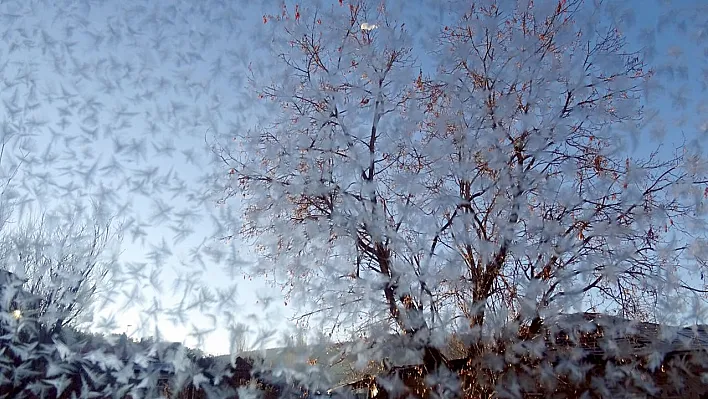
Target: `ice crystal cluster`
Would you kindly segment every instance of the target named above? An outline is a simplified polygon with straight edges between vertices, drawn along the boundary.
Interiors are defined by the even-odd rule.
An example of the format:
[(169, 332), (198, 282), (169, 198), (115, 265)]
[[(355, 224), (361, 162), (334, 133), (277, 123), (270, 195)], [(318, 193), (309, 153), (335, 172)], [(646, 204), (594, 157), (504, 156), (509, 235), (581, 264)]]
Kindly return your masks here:
[(702, 1), (520, 0), (335, 0), (281, 1), (9, 0), (0, 6), (0, 398), (195, 398), (349, 396), (380, 398), (701, 397), (708, 395), (708, 211), (708, 118), (708, 9)]

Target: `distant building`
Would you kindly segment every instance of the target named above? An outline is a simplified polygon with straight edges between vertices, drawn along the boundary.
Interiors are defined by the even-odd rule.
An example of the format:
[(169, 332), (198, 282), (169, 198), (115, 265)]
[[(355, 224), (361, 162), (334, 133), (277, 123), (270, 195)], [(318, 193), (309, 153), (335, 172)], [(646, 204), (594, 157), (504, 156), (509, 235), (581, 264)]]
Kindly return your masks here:
[[(607, 396), (625, 397), (630, 391), (637, 398), (657, 398), (708, 399), (708, 385), (704, 382), (708, 373), (708, 327), (703, 325), (688, 327), (674, 327), (648, 323), (638, 323), (608, 315), (592, 313), (561, 315), (559, 327), (546, 326), (540, 335), (528, 341), (521, 340), (513, 344), (521, 354), (525, 348), (529, 355), (521, 357), (518, 364), (484, 363), (489, 353), (480, 358), (472, 356), (448, 361), (447, 368), (458, 375), (462, 384), (471, 387), (473, 382), (493, 375), (499, 379), (504, 373), (528, 389), (523, 398), (559, 397), (568, 398)], [(332, 394), (347, 391), (358, 398), (379, 399), (415, 398), (428, 399), (434, 396), (426, 382), (427, 372), (421, 363), (392, 367), (378, 375), (369, 374), (360, 379), (331, 389)], [(578, 370), (583, 369), (584, 373), (578, 377), (557, 374), (568, 359), (572, 359)], [(510, 343), (500, 342), (498, 347), (490, 349), (490, 353), (496, 353), (504, 360), (504, 350)], [(541, 369), (549, 371), (553, 384), (547, 385), (539, 379)], [(537, 340), (541, 342), (542, 354), (530, 356)], [(486, 369), (491, 364), (501, 367), (505, 371)], [(657, 356), (656, 365), (647, 362)], [(396, 385), (394, 392), (388, 390)]]

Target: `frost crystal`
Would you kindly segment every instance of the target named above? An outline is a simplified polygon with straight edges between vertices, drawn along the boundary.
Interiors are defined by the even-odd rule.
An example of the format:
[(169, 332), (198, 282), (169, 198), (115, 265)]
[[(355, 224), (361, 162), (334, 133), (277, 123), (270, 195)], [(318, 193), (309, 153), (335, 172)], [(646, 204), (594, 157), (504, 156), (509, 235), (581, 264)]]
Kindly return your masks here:
[(706, 130), (706, 58), (707, 6), (632, 1), (540, 0), (425, 1), (319, 0), (314, 2), (189, 0), (179, 2), (10, 0), (0, 3), (0, 303), (0, 398), (292, 397), (331, 396), (404, 397), (699, 397), (706, 394), (708, 257)]

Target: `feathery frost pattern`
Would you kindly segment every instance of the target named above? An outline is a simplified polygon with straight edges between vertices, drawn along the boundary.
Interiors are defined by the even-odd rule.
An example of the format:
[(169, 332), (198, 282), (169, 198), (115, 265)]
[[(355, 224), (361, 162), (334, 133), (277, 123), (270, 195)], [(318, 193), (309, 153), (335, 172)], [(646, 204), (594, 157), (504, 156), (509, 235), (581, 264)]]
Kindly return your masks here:
[(198, 398), (343, 396), (373, 398), (708, 397), (708, 285), (707, 164), (708, 8), (701, 2), (550, 0), (438, 0), (196, 1), (2, 1), (0, 23), (0, 398)]

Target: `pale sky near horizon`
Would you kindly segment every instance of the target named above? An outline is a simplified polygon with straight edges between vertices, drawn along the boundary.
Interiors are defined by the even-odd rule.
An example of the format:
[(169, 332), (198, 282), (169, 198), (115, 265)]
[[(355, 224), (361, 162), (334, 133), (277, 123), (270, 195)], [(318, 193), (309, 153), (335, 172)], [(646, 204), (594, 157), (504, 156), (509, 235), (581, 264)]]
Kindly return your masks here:
[[(47, 207), (74, 196), (85, 199), (88, 193), (102, 197), (119, 216), (132, 223), (126, 231), (121, 262), (126, 264), (125, 271), (147, 276), (161, 269), (162, 293), (157, 295), (166, 304), (176, 304), (181, 296), (171, 287), (174, 279), (184, 282), (176, 291), (190, 290), (188, 282), (201, 282), (213, 288), (236, 288), (235, 318), (247, 322), (246, 314), (254, 311), (261, 320), (282, 331), (292, 326), (287, 317), (293, 313), (283, 300), (274, 300), (265, 314), (260, 308), (269, 295), (277, 298), (279, 293), (259, 278), (249, 280), (222, 267), (230, 261), (211, 262), (207, 255), (219, 249), (226, 258), (232, 251), (245, 261), (254, 260), (253, 250), (240, 239), (226, 244), (213, 241), (214, 225), (238, 219), (236, 205), (218, 206), (210, 196), (198, 207), (197, 198), (213, 187), (202, 178), (210, 167), (204, 147), (204, 139), (213, 133), (222, 134), (235, 126), (253, 124), (248, 115), (252, 105), (244, 95), (245, 74), (253, 49), (249, 48), (249, 37), (258, 33), (264, 5), (243, 6), (239, 2), (190, 0), (150, 2), (107, 0), (101, 2), (64, 1), (0, 3), (0, 67), (3, 83), (0, 95), (5, 102), (4, 117), (26, 127), (19, 139), (33, 141), (31, 152), (45, 159), (26, 166), (22, 189)], [(669, 34), (659, 34), (656, 62), (662, 63), (665, 56), (674, 64), (682, 56), (689, 76), (702, 73), (708, 53)], [(698, 119), (698, 113), (679, 103), (678, 111), (673, 108), (676, 99), (666, 96), (651, 101), (670, 116), (685, 114), (691, 117), (681, 130), (688, 137), (705, 139), (708, 134), (708, 122)], [(195, 344), (190, 323), (207, 330), (213, 319), (193, 308), (186, 327), (160, 322), (165, 339)], [(644, 27), (652, 27), (660, 16), (654, 3), (632, 0), (637, 15), (633, 26), (627, 23), (628, 36), (638, 35)], [(229, 351), (229, 334), (221, 327), (207, 338), (203, 350), (220, 355)], [(131, 331), (141, 324), (137, 300), (130, 301), (131, 309), (116, 318), (117, 332)], [(705, 88), (682, 81), (690, 95), (688, 107), (705, 100)], [(206, 263), (202, 266), (189, 252), (203, 242), (212, 249), (201, 249)], [(144, 286), (145, 308), (153, 307), (152, 289)], [(663, 141), (676, 143), (678, 131), (669, 127)], [(184, 240), (172, 244), (182, 227), (193, 230)], [(644, 153), (656, 145), (647, 140), (640, 142), (637, 151)], [(676, 3), (698, 8), (699, 0)], [(682, 55), (670, 49), (677, 45), (685, 46)], [(112, 313), (114, 309), (106, 308), (100, 314)], [(666, 70), (662, 81), (669, 82)]]

